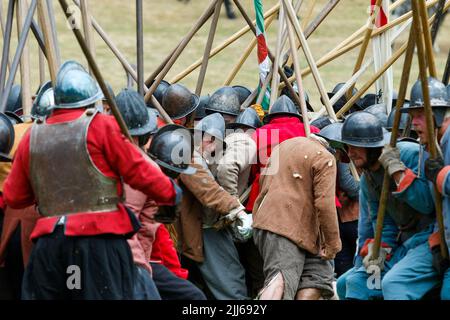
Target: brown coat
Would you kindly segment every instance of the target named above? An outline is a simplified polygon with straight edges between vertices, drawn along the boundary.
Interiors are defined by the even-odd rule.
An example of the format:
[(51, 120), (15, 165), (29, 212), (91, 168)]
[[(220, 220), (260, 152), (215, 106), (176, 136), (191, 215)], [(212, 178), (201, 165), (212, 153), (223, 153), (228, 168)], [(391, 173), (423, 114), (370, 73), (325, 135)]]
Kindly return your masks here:
[[(335, 200), (336, 180), (336, 160), (317, 140), (304, 138), (294, 138), (284, 142), (273, 150), (268, 167), (275, 174), (267, 175), (261, 175), (261, 191), (254, 208), (254, 220), (253, 227), (259, 229), (266, 230), (287, 238), (303, 249), (315, 255), (319, 254), (323, 249), (327, 258), (332, 259), (341, 249)], [(278, 167), (278, 171), (273, 170)]]
[(226, 215), (241, 205), (236, 197), (232, 196), (219, 186), (209, 171), (199, 164), (191, 164), (198, 170), (195, 174), (190, 176), (186, 175), (180, 175), (181, 185), (183, 189), (183, 197), (181, 205), (180, 219), (176, 223), (178, 238), (181, 242), (181, 249), (183, 254), (193, 260), (202, 263), (204, 259), (203, 252), (202, 217), (203, 217), (204, 207), (211, 209), (222, 215)]

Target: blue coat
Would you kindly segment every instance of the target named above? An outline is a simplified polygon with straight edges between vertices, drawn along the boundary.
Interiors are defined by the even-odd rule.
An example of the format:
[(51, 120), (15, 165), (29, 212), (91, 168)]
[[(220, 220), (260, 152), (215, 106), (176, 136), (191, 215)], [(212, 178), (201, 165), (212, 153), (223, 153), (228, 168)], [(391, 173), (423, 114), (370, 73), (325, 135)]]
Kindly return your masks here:
[[(420, 171), (421, 173), (419, 176), (419, 168), (424, 161), (419, 161), (420, 155), (420, 145), (412, 142), (399, 142), (397, 145), (400, 151), (400, 157), (402, 161), (409, 170), (406, 172), (405, 183), (400, 184), (399, 189), (395, 192), (390, 192), (389, 197), (393, 197), (403, 203), (408, 205), (419, 213), (430, 216), (434, 215), (434, 203), (432, 194), (428, 182), (425, 178), (423, 172), (423, 167)], [(367, 239), (373, 239), (375, 234), (380, 194), (376, 192), (368, 182), (366, 172), (361, 179), (360, 186), (361, 190), (360, 195), (360, 215), (358, 229), (358, 250), (355, 262), (355, 266), (361, 266), (362, 258), (358, 253)], [(394, 250), (400, 245), (398, 238), (400, 230), (393, 218), (395, 207), (387, 206), (382, 233), (382, 242), (386, 243)], [(381, 169), (371, 175), (382, 175), (377, 177), (382, 179), (385, 170)]]

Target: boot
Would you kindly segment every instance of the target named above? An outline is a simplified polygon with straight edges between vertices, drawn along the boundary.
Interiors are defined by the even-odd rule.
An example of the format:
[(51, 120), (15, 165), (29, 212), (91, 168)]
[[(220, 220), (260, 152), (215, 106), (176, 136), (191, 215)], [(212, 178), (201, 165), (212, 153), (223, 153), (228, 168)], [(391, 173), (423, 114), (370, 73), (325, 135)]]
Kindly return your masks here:
[(232, 5), (231, 0), (224, 0), (224, 2), (226, 10), (227, 17), (230, 19), (236, 19), (236, 16), (233, 10), (233, 9)]

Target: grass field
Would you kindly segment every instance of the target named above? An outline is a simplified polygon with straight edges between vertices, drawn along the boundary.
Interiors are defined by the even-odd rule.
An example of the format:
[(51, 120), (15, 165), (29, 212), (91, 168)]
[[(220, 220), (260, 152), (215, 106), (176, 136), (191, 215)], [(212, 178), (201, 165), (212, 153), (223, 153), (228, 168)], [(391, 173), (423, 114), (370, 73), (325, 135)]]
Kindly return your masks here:
[[(148, 76), (187, 32), (208, 4), (209, 0), (191, 0), (188, 4), (175, 0), (158, 1), (154, 0), (144, 0), (145, 71)], [(367, 19), (367, 8), (370, 0), (341, 0), (336, 8), (310, 38), (309, 42), (314, 58), (318, 59), (363, 25)], [(113, 0), (90, 1), (91, 10), (95, 18), (110, 36), (131, 63), (136, 63), (135, 17), (135, 6), (133, 1)], [(211, 93), (220, 87), (252, 38), (250, 32), (210, 61), (203, 93)], [(97, 60), (105, 77), (117, 92), (126, 85), (125, 72), (120, 64), (100, 38), (96, 35), (95, 39)], [(356, 48), (344, 56), (319, 69), (327, 89), (331, 90), (336, 83), (346, 81), (351, 75), (358, 52)], [(63, 60), (72, 59), (79, 60), (86, 65), (85, 61), (71, 30), (67, 27), (58, 2), (54, 0), (59, 41)], [(208, 22), (193, 39), (167, 76), (167, 81), (202, 56), (208, 34), (210, 22)], [(227, 20), (226, 15), (223, 7), (214, 44), (219, 44), (246, 24), (240, 14), (236, 20)], [(253, 89), (257, 83), (258, 69), (255, 51), (245, 64), (233, 83), (248, 86)], [(442, 75), (450, 44), (450, 19), (447, 19), (438, 38), (440, 53), (435, 54), (439, 77)], [(39, 76), (37, 46), (33, 36), (29, 37), (32, 72), (32, 90), (37, 89)], [(310, 75), (305, 80), (305, 86), (315, 107), (320, 106), (319, 94)], [(276, 19), (268, 31), (269, 45), (274, 52), (278, 25)], [(180, 82), (195, 91), (198, 74), (198, 70)], [(395, 81), (397, 90), (403, 62), (401, 57), (394, 66)], [(253, 19), (253, 0), (241, 0)], [(322, 9), (327, 0), (318, 0), (314, 9), (313, 17)], [(372, 67), (358, 82), (357, 87), (361, 86), (374, 72)], [(304, 2), (299, 14), (300, 18), (304, 17), (311, 0)], [(264, 0), (265, 11), (276, 4), (276, 0)], [(417, 76), (417, 61), (415, 59), (412, 74), (412, 82)], [(398, 39), (395, 46), (397, 49), (406, 38), (406, 34)], [(5, 15), (7, 0), (1, 0), (3, 5), (3, 15)], [(302, 53), (300, 58), (304, 67), (305, 59)], [(18, 35), (14, 35), (13, 49)], [(369, 46), (368, 57), (373, 53)], [(0, 47), (4, 46), (0, 38)], [(20, 81), (17, 75), (16, 82)]]

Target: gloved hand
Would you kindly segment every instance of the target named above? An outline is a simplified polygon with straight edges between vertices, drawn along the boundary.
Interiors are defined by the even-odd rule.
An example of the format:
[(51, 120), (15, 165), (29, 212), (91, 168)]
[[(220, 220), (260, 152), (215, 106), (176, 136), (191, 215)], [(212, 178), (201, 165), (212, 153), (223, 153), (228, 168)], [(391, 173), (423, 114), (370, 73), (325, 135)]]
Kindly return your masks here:
[(395, 173), (400, 171), (404, 171), (407, 169), (403, 162), (400, 159), (400, 152), (398, 148), (394, 147), (394, 148), (389, 145), (386, 145), (383, 149), (381, 156), (379, 158), (380, 163), (381, 163), (385, 170), (387, 170), (390, 176), (391, 176)]
[(439, 276), (443, 276), (450, 267), (450, 260), (448, 259), (444, 259), (441, 254), (441, 250), (440, 246), (437, 246), (432, 249), (433, 262), (432, 263)]
[(438, 174), (444, 167), (444, 163), (443, 158), (439, 157), (435, 159), (428, 158), (425, 162), (425, 175), (427, 179), (434, 183), (436, 183)]
[(377, 259), (372, 259), (372, 255), (374, 250), (373, 246), (374, 242), (372, 242), (368, 244), (368, 254), (364, 257), (363, 262), (363, 264), (368, 271), (370, 266), (377, 266), (381, 272), (384, 270), (384, 265), (392, 251), (392, 248), (390, 248), (380, 247), (379, 256)]
[(237, 216), (237, 220), (233, 223), (232, 227), (235, 239), (241, 242), (245, 242), (246, 241), (252, 237), (253, 231), (252, 225), (253, 223), (252, 214), (248, 214), (244, 212), (241, 211)]

